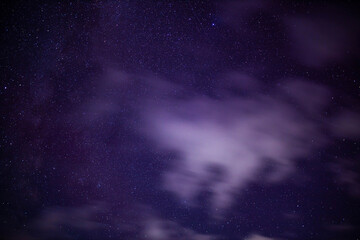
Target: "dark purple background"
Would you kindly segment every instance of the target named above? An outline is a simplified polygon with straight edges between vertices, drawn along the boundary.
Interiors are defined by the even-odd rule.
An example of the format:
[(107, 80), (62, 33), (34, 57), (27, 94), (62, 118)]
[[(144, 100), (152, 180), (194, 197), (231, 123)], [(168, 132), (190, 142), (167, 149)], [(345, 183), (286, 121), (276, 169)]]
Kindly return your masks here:
[[(1, 101), (0, 234), (2, 239), (220, 239), (360, 239), (360, 141), (359, 16), (356, 1), (331, 2), (327, 1), (257, 1), (71, 1), (48, 2), (28, 1), (1, 2), (0, 97)], [(219, 215), (213, 214), (216, 196), (229, 196), (211, 189), (224, 178), (237, 160), (224, 161), (214, 157), (215, 165), (209, 163), (207, 177), (201, 177), (191, 164), (199, 145), (194, 148), (186, 140), (200, 144), (208, 140), (206, 131), (203, 138), (196, 131), (210, 123), (209, 136), (224, 136), (229, 142), (219, 141), (207, 149), (223, 156), (237, 149), (237, 143), (251, 144), (244, 150), (257, 160), (256, 171), (244, 171), (244, 184), (231, 188), (230, 200)], [(280, 140), (279, 150), (270, 147), (269, 154), (258, 153), (262, 147), (256, 134), (270, 139), (265, 144)], [(189, 199), (182, 198), (180, 187), (190, 188), (196, 184), (200, 186)], [(237, 122), (250, 132), (246, 135), (236, 134), (232, 137)], [(182, 138), (181, 123), (195, 129)], [(177, 174), (186, 177), (191, 173), (185, 182), (170, 179)], [(305, 150), (300, 154), (292, 153), (294, 144)], [(280, 178), (274, 182), (267, 179), (274, 175)], [(259, 119), (259, 129), (251, 124)], [(281, 165), (287, 173), (280, 177)], [(287, 159), (271, 159), (279, 155)], [(216, 147), (221, 143), (225, 144), (224, 149)], [(244, 163), (253, 163), (245, 158)], [(183, 165), (187, 160), (191, 166)], [(240, 164), (239, 171), (245, 170)]]

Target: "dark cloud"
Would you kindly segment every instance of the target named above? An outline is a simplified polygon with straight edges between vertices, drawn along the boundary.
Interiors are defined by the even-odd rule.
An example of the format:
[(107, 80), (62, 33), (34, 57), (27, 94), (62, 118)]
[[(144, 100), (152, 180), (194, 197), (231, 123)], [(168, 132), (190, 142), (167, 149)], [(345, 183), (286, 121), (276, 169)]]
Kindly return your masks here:
[(335, 11), (335, 14), (321, 16), (320, 14), (315, 16), (299, 16), (290, 18), (286, 20), (289, 30), (294, 51), (294, 56), (300, 60), (304, 64), (311, 67), (318, 67), (342, 61), (354, 56), (354, 54), (358, 54), (357, 43), (359, 39), (359, 32), (357, 20), (340, 16)]

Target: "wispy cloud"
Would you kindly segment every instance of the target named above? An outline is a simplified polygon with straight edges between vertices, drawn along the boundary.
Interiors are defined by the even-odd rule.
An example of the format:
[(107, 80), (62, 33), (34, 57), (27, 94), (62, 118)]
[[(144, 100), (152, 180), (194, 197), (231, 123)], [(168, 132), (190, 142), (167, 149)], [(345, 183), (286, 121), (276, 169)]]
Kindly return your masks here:
[(319, 112), (326, 106), (328, 89), (308, 82), (291, 80), (284, 86), (280, 87), (271, 94), (265, 94), (253, 92), (250, 96), (237, 96), (229, 94), (221, 100), (202, 96), (195, 96), (189, 99), (167, 99), (166, 104), (162, 105), (158, 102), (152, 106), (147, 117), (149, 123), (148, 130), (152, 139), (156, 141), (159, 148), (175, 151), (179, 154), (179, 161), (174, 162), (172, 167), (164, 174), (164, 188), (176, 194), (180, 199), (185, 200), (194, 205), (199, 194), (204, 191), (210, 191), (212, 195), (211, 200), (211, 206), (214, 214), (231, 206), (235, 200), (236, 193), (240, 192), (250, 183), (255, 181), (278, 182), (286, 178), (294, 169), (296, 159), (305, 158), (316, 148), (324, 145), (327, 140), (317, 119)]

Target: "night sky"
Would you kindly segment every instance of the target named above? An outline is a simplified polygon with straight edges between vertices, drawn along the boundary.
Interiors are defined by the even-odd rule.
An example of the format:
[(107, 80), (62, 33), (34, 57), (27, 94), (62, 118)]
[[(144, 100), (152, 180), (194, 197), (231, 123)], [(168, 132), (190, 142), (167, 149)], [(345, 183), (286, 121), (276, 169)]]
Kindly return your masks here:
[(1, 1), (0, 96), (1, 105), (0, 166), (0, 239), (21, 240), (58, 240), (62, 239), (95, 240), (293, 240), (360, 240), (360, 8), (356, 1), (270, 1), (265, 0), (225, 1), (123, 1)]

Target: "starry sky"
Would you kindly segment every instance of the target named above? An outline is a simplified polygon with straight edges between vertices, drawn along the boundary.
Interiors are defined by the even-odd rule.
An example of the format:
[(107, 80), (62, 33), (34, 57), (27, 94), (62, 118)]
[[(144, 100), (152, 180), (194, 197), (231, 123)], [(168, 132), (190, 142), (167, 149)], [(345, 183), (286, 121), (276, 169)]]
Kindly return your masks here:
[(86, 1), (1, 1), (0, 96), (1, 105), (0, 176), (0, 238), (14, 240), (78, 239), (155, 240), (351, 240), (360, 239), (360, 30), (359, 5), (354, 1), (290, 1), (274, 0), (174, 1), (96, 0)]

